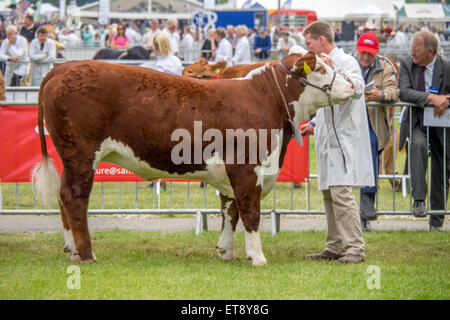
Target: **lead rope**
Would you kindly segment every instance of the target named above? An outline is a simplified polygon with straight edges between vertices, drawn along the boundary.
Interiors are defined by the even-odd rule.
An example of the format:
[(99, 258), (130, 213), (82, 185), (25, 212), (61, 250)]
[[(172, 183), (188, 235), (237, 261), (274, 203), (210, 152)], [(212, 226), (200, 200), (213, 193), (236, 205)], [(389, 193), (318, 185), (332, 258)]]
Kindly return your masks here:
[(281, 96), (286, 110), (289, 118), (289, 120), (293, 120), (292, 119), (288, 106), (288, 105), (285, 98), (280, 86), (277, 79), (273, 66), (271, 66), (271, 68), (273, 75), (274, 79), (278, 89)]

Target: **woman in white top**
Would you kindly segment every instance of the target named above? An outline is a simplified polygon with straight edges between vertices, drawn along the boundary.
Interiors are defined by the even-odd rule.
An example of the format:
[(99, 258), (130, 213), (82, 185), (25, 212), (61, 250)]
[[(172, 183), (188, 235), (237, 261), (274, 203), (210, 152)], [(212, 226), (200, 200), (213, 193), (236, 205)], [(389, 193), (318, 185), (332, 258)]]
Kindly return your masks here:
[(226, 33), (224, 28), (219, 28), (215, 30), (215, 38), (218, 43), (218, 44), (217, 48), (215, 52), (213, 52), (213, 56), (215, 57), (215, 62), (222, 61), (227, 61), (227, 65), (231, 67), (231, 60), (233, 55), (232, 50), (232, 46), (228, 40), (226, 38)]
[(165, 33), (161, 33), (154, 36), (152, 43), (152, 45), (156, 55), (156, 63), (151, 67), (147, 64), (140, 65), (144, 67), (149, 67), (155, 70), (163, 72), (169, 74), (182, 75), (182, 65), (180, 59), (172, 54), (172, 52), (169, 39)]
[(248, 30), (246, 26), (244, 25), (240, 25), (236, 27), (236, 34), (238, 39), (237, 41), (235, 53), (232, 59), (232, 65), (246, 64), (250, 64), (251, 63), (251, 59), (250, 50), (251, 52), (249, 41), (247, 37)]

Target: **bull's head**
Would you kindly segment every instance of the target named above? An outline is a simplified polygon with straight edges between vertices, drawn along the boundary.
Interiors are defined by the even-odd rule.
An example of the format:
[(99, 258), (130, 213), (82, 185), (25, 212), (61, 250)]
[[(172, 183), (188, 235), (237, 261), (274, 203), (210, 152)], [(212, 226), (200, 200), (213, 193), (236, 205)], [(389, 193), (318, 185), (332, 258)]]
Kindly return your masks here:
[(312, 52), (308, 52), (302, 48), (302, 52), (292, 54), (281, 61), (294, 77), (305, 86), (305, 89), (297, 101), (290, 101), (290, 104), (293, 104), (295, 112), (295, 121), (299, 123), (304, 120), (309, 120), (311, 114), (315, 113), (318, 108), (336, 104), (342, 104), (348, 101), (354, 93), (353, 83), (337, 73), (321, 59)]
[(220, 61), (214, 64), (208, 64), (208, 62), (205, 58), (201, 58), (199, 61), (185, 67), (182, 72), (182, 75), (187, 76), (194, 78), (214, 79), (220, 73), (225, 69), (227, 65), (227, 61)]

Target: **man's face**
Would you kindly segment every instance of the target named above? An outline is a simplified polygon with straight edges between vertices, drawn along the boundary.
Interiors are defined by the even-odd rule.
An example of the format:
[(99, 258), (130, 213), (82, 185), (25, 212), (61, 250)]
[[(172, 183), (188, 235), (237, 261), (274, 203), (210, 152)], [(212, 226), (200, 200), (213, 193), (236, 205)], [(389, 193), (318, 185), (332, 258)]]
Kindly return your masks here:
[(152, 22), (151, 26), (153, 30), (159, 29), (158, 28), (158, 22), (156, 21), (152, 21)]
[(48, 38), (48, 34), (42, 33), (38, 33), (38, 35), (37, 36), (40, 43), (44, 43), (46, 42)]
[(15, 43), (17, 38), (17, 32), (9, 31), (6, 34), (7, 38), (9, 41), (9, 43)]
[(413, 58), (413, 63), (418, 65), (421, 66), (425, 66), (429, 64), (433, 59), (434, 57), (433, 50), (431, 49), (425, 50), (423, 40), (422, 38), (417, 38), (419, 39), (414, 40), (411, 47), (411, 55)]
[(28, 27), (32, 25), (32, 21), (28, 18), (25, 18), (24, 20), (24, 24), (27, 28)]
[(310, 33), (308, 33), (307, 35), (306, 33), (305, 39), (306, 49), (309, 51), (311, 51), (318, 55), (319, 55), (324, 52), (322, 42), (320, 36), (318, 39), (314, 39), (312, 38)]
[(371, 66), (374, 62), (376, 58), (376, 55), (373, 54), (368, 52), (363, 52), (357, 51), (357, 58), (359, 62), (359, 63), (363, 68), (367, 68)]

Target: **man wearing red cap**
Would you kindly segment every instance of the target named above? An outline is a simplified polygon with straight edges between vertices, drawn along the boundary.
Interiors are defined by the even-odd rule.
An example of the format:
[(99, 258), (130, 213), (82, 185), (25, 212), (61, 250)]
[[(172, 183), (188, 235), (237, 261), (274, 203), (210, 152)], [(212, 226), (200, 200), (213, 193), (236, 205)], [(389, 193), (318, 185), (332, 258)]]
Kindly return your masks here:
[[(357, 42), (357, 46), (356, 57), (359, 63), (364, 80), (366, 85), (374, 81), (373, 86), (365, 91), (365, 102), (373, 102), (387, 103), (397, 101), (399, 96), (398, 77), (396, 69), (391, 62), (385, 57), (378, 55), (379, 44), (377, 36), (370, 31), (361, 35)], [(367, 107), (369, 122), (369, 129), (371, 145), (374, 176), (378, 177), (379, 155), (389, 143), (390, 137), (389, 119), (387, 107), (373, 107)], [(374, 187), (365, 187), (360, 190), (360, 211), (362, 230), (371, 230), (370, 220), (376, 220), (377, 216), (374, 206), (377, 189), (377, 178)]]

